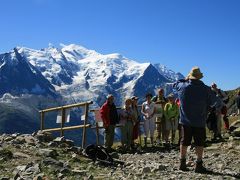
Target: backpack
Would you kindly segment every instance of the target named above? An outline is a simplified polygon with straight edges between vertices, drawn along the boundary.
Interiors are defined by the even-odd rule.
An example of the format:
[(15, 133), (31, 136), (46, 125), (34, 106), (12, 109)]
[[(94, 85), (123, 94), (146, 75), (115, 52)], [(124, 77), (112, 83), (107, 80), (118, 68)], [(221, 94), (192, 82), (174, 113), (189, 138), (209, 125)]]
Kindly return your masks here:
[(102, 146), (91, 144), (86, 147), (85, 152), (86, 153), (88, 157), (94, 161), (98, 161), (103, 163), (107, 165), (111, 165), (113, 164), (113, 160), (112, 158), (107, 151), (106, 148), (105, 148)]

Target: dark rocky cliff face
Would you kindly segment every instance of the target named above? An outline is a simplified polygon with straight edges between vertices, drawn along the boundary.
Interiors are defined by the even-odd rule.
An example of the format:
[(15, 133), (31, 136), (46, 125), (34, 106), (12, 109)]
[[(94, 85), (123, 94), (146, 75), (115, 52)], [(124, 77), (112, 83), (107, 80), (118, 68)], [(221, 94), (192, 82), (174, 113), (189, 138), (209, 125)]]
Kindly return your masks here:
[(165, 83), (171, 82), (168, 80), (158, 72), (156, 68), (151, 64), (150, 64), (145, 71), (142, 77), (139, 78), (136, 83), (134, 87), (133, 88), (136, 96), (144, 98), (146, 93), (152, 93), (152, 95), (155, 95), (154, 89), (155, 90), (160, 87), (163, 87)]
[(17, 49), (15, 48), (13, 52), (7, 53), (1, 56), (0, 63), (1, 68), (0, 69), (0, 95), (3, 95), (5, 93), (9, 93), (13, 95), (28, 94), (38, 94), (54, 96), (56, 95), (55, 89), (54, 88), (50, 83), (36, 68), (26, 61), (26, 59), (18, 53)]

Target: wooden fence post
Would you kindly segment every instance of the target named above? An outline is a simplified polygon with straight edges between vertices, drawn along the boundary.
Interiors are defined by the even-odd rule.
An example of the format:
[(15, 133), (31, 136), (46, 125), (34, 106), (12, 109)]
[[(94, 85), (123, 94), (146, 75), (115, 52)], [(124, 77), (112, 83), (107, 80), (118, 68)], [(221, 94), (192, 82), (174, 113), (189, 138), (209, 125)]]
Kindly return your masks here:
[(99, 145), (99, 133), (98, 122), (96, 122), (96, 144)]
[(85, 105), (85, 111), (84, 124), (82, 136), (82, 148), (84, 148), (86, 144), (86, 126), (88, 118), (88, 115), (89, 105), (87, 102)]
[(41, 118), (40, 116), (41, 122), (41, 130), (44, 130), (44, 112), (41, 112), (40, 114)]
[(61, 137), (64, 136), (64, 130), (62, 128), (64, 128), (65, 120), (65, 108), (61, 108), (63, 109), (61, 110), (62, 112), (61, 113), (62, 119), (61, 117)]

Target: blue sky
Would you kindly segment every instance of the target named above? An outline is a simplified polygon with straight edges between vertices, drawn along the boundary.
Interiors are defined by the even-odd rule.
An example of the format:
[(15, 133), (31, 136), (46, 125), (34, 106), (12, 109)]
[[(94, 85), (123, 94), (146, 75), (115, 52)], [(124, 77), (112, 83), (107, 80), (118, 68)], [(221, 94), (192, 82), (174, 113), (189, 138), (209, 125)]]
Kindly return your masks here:
[(0, 52), (5, 52), (9, 51), (16, 46), (24, 46), (37, 49), (47, 47), (50, 42), (57, 46), (61, 43), (68, 44), (73, 43), (78, 44), (97, 51), (104, 54), (117, 52), (129, 58), (142, 62), (160, 63), (165, 65), (171, 69), (186, 75), (193, 66), (198, 65), (204, 74), (203, 81), (208, 85), (214, 81), (223, 89), (234, 89), (240, 86), (240, 78), (239, 74), (240, 64), (240, 0), (84, 0), (1, 0), (0, 5), (1, 9), (0, 14), (1, 25), (0, 38)]

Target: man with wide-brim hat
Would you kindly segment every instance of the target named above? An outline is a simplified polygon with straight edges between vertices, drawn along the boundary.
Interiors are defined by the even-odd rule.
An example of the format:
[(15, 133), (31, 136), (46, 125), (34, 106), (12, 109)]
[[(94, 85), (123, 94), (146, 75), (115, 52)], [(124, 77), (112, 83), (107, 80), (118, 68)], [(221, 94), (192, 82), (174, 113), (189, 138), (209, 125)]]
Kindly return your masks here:
[(199, 68), (199, 67), (196, 66), (192, 68), (190, 72), (187, 76), (187, 79), (198, 79), (198, 80), (203, 78), (203, 75)]
[(181, 126), (181, 131), (180, 154), (180, 165), (179, 169), (185, 171), (187, 170), (186, 164), (187, 146), (191, 145), (192, 137), (195, 141), (196, 149), (195, 147), (197, 158), (195, 172), (200, 173), (204, 173), (207, 171), (202, 162), (203, 150), (206, 135), (205, 128), (207, 116), (207, 111), (209, 106), (215, 105), (216, 101), (216, 97), (210, 87), (206, 86), (200, 79), (204, 78), (203, 77), (203, 73), (201, 72), (199, 67), (193, 67), (188, 75), (185, 80), (180, 80), (174, 83), (173, 87), (177, 94), (180, 102), (180, 118), (179, 123)]

